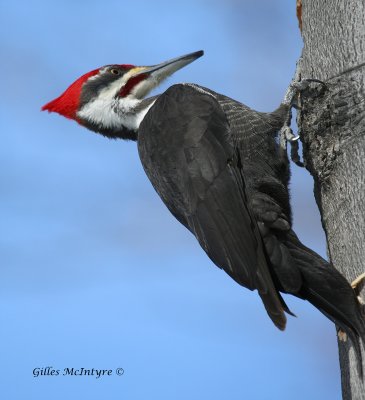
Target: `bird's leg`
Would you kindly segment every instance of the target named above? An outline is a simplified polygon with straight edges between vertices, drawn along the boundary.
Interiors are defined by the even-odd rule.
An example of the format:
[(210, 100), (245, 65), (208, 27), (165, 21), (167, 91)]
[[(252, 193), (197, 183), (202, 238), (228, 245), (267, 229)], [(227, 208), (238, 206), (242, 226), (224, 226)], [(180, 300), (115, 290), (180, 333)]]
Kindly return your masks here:
[(298, 143), (299, 135), (295, 136), (291, 127), (292, 113), (292, 107), (295, 107), (294, 103), (296, 95), (293, 88), (291, 83), (289, 87), (284, 99), (284, 105), (287, 100), (288, 102), (289, 110), (285, 121), (279, 133), (279, 140), (281, 148), (286, 151), (287, 147), (287, 143), (290, 142), (291, 146), (291, 159), (297, 166), (303, 167), (304, 165), (300, 159)]
[(298, 100), (301, 93), (309, 87), (312, 82), (321, 84), (326, 89), (328, 89), (327, 85), (323, 81), (316, 79), (309, 78), (301, 79), (299, 74), (296, 74), (289, 86), (285, 94), (282, 104), (286, 105), (290, 107), (300, 108), (298, 105)]
[(295, 77), (294, 77), (285, 94), (282, 104), (288, 106), (288, 112), (287, 117), (279, 133), (279, 139), (281, 148), (286, 151), (287, 147), (287, 143), (290, 142), (292, 146), (291, 149), (291, 160), (297, 164), (300, 163), (300, 158), (298, 152), (298, 143), (299, 135), (295, 136), (291, 128), (292, 112), (292, 107), (298, 107), (297, 102), (299, 95), (300, 91), (304, 90), (303, 84), (300, 79), (300, 75), (299, 68), (297, 68)]
[(306, 79), (300, 80), (300, 74), (297, 69), (296, 75), (291, 83), (288, 88), (283, 100), (282, 104), (287, 105), (289, 109), (287, 117), (279, 133), (280, 143), (282, 149), (286, 150), (288, 141), (291, 145), (291, 160), (297, 165), (301, 167), (305, 167), (303, 163), (300, 159), (299, 152), (298, 139), (300, 139), (300, 135), (294, 135), (291, 127), (292, 111), (292, 107), (299, 109), (298, 100), (300, 100), (300, 95), (304, 90), (308, 88), (311, 82), (319, 83), (327, 87), (325, 83), (319, 80), (315, 79)]

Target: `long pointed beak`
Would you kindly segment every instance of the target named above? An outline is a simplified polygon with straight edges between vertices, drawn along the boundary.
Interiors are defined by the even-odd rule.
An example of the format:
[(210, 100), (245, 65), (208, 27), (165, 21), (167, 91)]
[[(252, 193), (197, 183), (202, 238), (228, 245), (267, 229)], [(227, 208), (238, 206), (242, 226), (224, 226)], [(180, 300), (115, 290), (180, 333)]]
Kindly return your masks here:
[(128, 80), (119, 92), (119, 96), (123, 97), (130, 95), (137, 99), (142, 99), (153, 89), (159, 85), (162, 81), (180, 69), (191, 63), (204, 54), (202, 50), (166, 61), (160, 64), (147, 67), (136, 67), (130, 70), (128, 74)]
[(129, 81), (132, 82), (133, 88), (131, 92), (135, 98), (143, 98), (154, 88), (158, 86), (162, 81), (180, 69), (194, 61), (203, 55), (204, 51), (198, 51), (193, 53), (192, 53), (169, 60), (157, 65), (142, 67), (136, 67), (130, 71), (130, 76)]
[(154, 77), (162, 76), (162, 79), (173, 74), (173, 73), (194, 61), (203, 55), (205, 53), (201, 50), (199, 51), (182, 56), (169, 60), (157, 65), (146, 67), (141, 67), (146, 69), (140, 70), (140, 73), (154, 75)]

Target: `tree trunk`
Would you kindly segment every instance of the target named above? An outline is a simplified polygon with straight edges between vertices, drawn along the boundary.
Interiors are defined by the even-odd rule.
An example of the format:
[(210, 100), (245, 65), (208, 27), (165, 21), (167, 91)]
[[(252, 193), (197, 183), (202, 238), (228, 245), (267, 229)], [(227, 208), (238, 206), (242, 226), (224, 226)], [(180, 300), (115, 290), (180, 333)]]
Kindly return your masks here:
[[(314, 178), (314, 193), (322, 218), (322, 224), (326, 233), (329, 257), (334, 266), (351, 282), (365, 270), (365, 89), (365, 4), (364, 0), (302, 0), (301, 18), (304, 47), (298, 66), (301, 78), (315, 78), (327, 83), (327, 90), (321, 85), (310, 89), (301, 96), (301, 109), (298, 113), (298, 124), (303, 145), (303, 153), (306, 166)], [(349, 340), (338, 342), (341, 373), (343, 399), (365, 399), (365, 387), (357, 372), (355, 355)], [(365, 290), (361, 292), (364, 299)]]

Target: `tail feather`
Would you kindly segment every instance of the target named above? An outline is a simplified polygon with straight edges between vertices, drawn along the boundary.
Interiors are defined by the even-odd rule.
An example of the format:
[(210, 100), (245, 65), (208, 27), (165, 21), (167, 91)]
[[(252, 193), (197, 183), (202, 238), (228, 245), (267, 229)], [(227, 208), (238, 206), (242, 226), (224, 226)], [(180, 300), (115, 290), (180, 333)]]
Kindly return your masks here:
[(354, 291), (349, 283), (342, 274), (320, 256), (302, 244), (292, 230), (286, 237), (285, 244), (289, 250), (291, 255), (295, 260), (298, 268), (302, 276), (302, 287), (298, 293), (290, 293), (296, 296), (307, 300), (337, 325), (343, 331), (347, 334), (353, 344), (356, 354), (359, 374), (363, 377), (361, 346), (360, 341), (365, 347), (365, 321), (362, 314), (360, 305)]
[(312, 304), (328, 318), (338, 326), (342, 331), (346, 332), (352, 343), (354, 347), (355, 352), (357, 361), (357, 367), (359, 375), (363, 378), (363, 367), (361, 347), (360, 341), (362, 340), (364, 344), (364, 332), (360, 333), (363, 328), (361, 328), (361, 322), (357, 321), (357, 327), (353, 325), (353, 321), (346, 316), (342, 311), (335, 307), (324, 298), (314, 291), (310, 289), (307, 289), (307, 300)]

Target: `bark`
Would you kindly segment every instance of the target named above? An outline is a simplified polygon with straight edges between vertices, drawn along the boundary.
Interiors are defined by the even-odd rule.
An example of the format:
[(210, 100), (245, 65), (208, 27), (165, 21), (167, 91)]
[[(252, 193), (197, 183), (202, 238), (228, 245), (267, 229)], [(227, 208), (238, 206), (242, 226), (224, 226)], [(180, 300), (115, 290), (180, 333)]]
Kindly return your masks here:
[[(315, 78), (326, 82), (327, 90), (321, 85), (317, 85), (301, 95), (302, 108), (298, 115), (298, 124), (303, 145), (303, 153), (306, 167), (314, 177), (314, 191), (316, 200), (321, 213), (323, 227), (326, 233), (329, 257), (334, 266), (351, 282), (365, 270), (365, 96), (365, 26), (365, 0), (302, 0), (301, 18), (304, 47), (298, 66), (301, 78)], [(365, 387), (357, 372), (354, 352), (349, 341), (338, 341), (343, 399), (365, 399)], [(364, 299), (364, 288), (361, 294)]]

